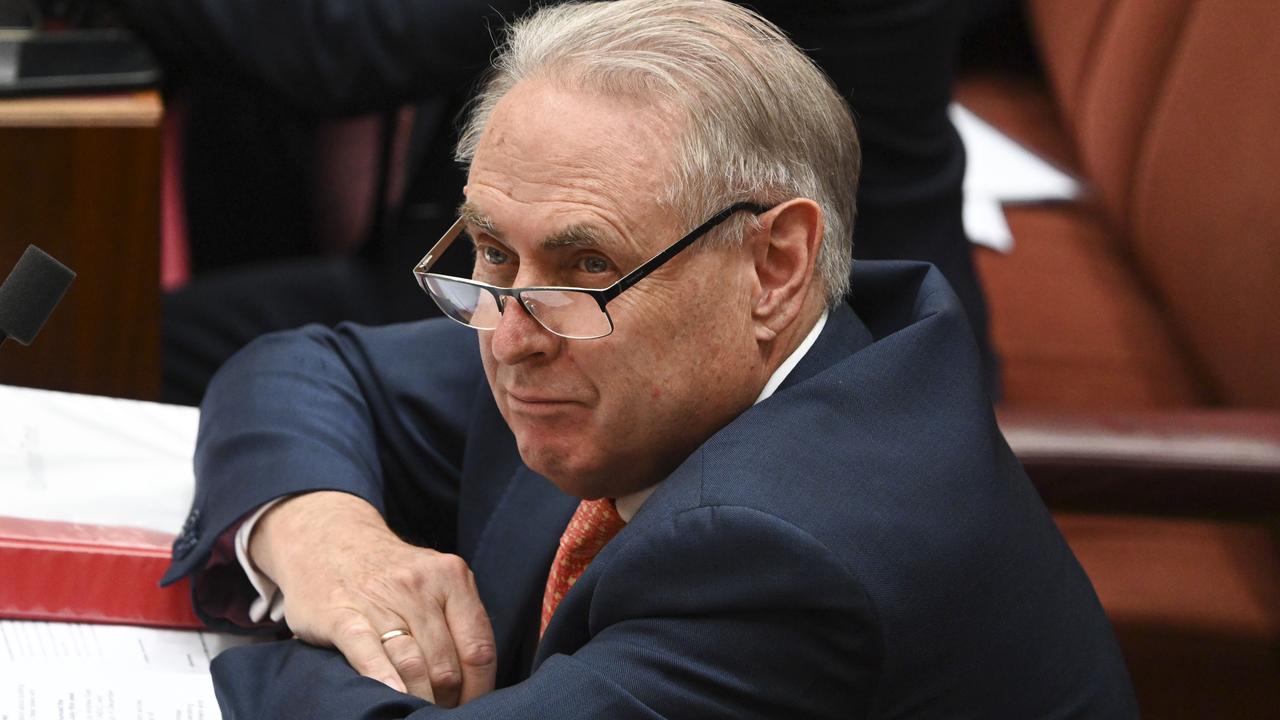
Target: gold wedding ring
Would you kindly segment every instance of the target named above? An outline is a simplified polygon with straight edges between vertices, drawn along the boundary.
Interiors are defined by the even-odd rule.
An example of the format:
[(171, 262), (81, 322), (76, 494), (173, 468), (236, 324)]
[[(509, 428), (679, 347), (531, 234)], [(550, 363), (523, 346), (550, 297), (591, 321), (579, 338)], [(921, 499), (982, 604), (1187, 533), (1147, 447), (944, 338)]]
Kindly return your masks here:
[(383, 633), (380, 637), (380, 642), (385, 643), (391, 639), (402, 636), (411, 637), (408, 631), (403, 629), (394, 629)]

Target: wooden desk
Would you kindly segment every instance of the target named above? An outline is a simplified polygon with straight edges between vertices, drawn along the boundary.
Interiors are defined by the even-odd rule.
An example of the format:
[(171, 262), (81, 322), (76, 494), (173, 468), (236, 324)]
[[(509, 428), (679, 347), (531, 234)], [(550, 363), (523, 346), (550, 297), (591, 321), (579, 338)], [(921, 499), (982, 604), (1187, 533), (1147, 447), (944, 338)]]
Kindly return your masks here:
[(162, 104), (156, 91), (94, 96), (0, 100), (0, 278), (6, 276), (28, 244), (37, 244), (79, 274), (66, 295), (30, 348), (9, 341), (0, 350), (0, 383), (144, 399), (158, 398), (160, 381), (159, 334), (160, 308), (159, 247)]

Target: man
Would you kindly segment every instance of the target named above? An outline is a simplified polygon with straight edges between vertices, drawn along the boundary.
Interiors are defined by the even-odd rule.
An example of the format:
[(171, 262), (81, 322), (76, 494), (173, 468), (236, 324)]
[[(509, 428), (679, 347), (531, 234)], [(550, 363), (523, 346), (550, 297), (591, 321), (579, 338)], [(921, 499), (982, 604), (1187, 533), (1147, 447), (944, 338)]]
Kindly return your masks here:
[[(858, 150), (848, 110), (830, 84), (776, 28), (737, 6), (717, 0), (624, 0), (547, 9), (514, 27), (465, 129), (459, 155), (470, 165), (461, 219), (414, 271), (423, 287), (452, 319), (383, 328), (312, 329), (265, 337), (229, 363), (212, 385), (201, 417), (195, 509), (176, 545), (170, 579), (191, 573), (197, 608), (214, 624), (282, 617), (299, 639), (227, 652), (214, 663), (215, 680), (225, 717), (606, 717), (1130, 717), (1136, 713), (1122, 661), (1092, 589), (994, 425), (971, 335), (948, 285), (928, 265), (863, 263), (853, 272), (851, 304), (846, 302)], [(476, 251), (470, 280), (432, 272), (440, 256), (463, 242)]]

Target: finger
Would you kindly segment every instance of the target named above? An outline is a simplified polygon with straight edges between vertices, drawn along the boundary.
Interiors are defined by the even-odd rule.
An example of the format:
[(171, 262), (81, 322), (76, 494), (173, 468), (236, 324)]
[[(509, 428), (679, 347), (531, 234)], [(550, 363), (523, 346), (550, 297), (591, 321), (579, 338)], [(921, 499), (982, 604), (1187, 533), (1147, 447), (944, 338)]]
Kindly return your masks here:
[(408, 693), (418, 696), (430, 702), (438, 702), (433, 690), (428, 670), (429, 666), (419, 642), (411, 633), (389, 639), (382, 643), (385, 652), (398, 676), (404, 683)]
[[(366, 612), (374, 628), (378, 630), (378, 639), (383, 653), (388, 659), (406, 691), (432, 702), (438, 702), (438, 696), (433, 690), (430, 672), (431, 664), (427, 650), (435, 640), (421, 629), (421, 623), (414, 621), (411, 615), (397, 613), (382, 607), (370, 606)], [(382, 634), (394, 630), (404, 630), (407, 634), (381, 641)]]
[[(431, 607), (412, 622), (412, 630), (423, 657), (423, 667), (422, 680), (427, 684), (436, 704), (451, 708), (457, 706), (462, 682), (462, 672), (449, 628), (438, 607)], [(409, 679), (401, 672), (407, 683)]]
[(445, 616), (461, 667), (462, 679), (459, 703), (463, 704), (488, 693), (494, 689), (497, 665), (496, 645), (489, 617), (480, 599), (472, 576), (468, 575), (466, 584), (445, 598), (444, 606)]
[(339, 614), (332, 631), (329, 635), (335, 647), (340, 651), (355, 670), (362, 675), (379, 681), (400, 692), (406, 692), (407, 688), (386, 653), (380, 640), (380, 634), (364, 615), (353, 610), (342, 610)]

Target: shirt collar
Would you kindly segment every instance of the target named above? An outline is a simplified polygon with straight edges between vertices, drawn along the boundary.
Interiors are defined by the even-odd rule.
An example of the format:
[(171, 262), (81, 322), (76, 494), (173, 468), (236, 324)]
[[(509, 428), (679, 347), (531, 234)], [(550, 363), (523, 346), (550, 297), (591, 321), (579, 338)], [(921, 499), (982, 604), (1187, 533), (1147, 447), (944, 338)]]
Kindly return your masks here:
[[(778, 367), (771, 375), (754, 404), (758, 404), (772, 395), (813, 346), (824, 328), (829, 312), (825, 310), (804, 339), (797, 347)], [(647, 499), (662, 484), (660, 482), (633, 493), (616, 499), (615, 503), (618, 513), (625, 522), (629, 522)]]

